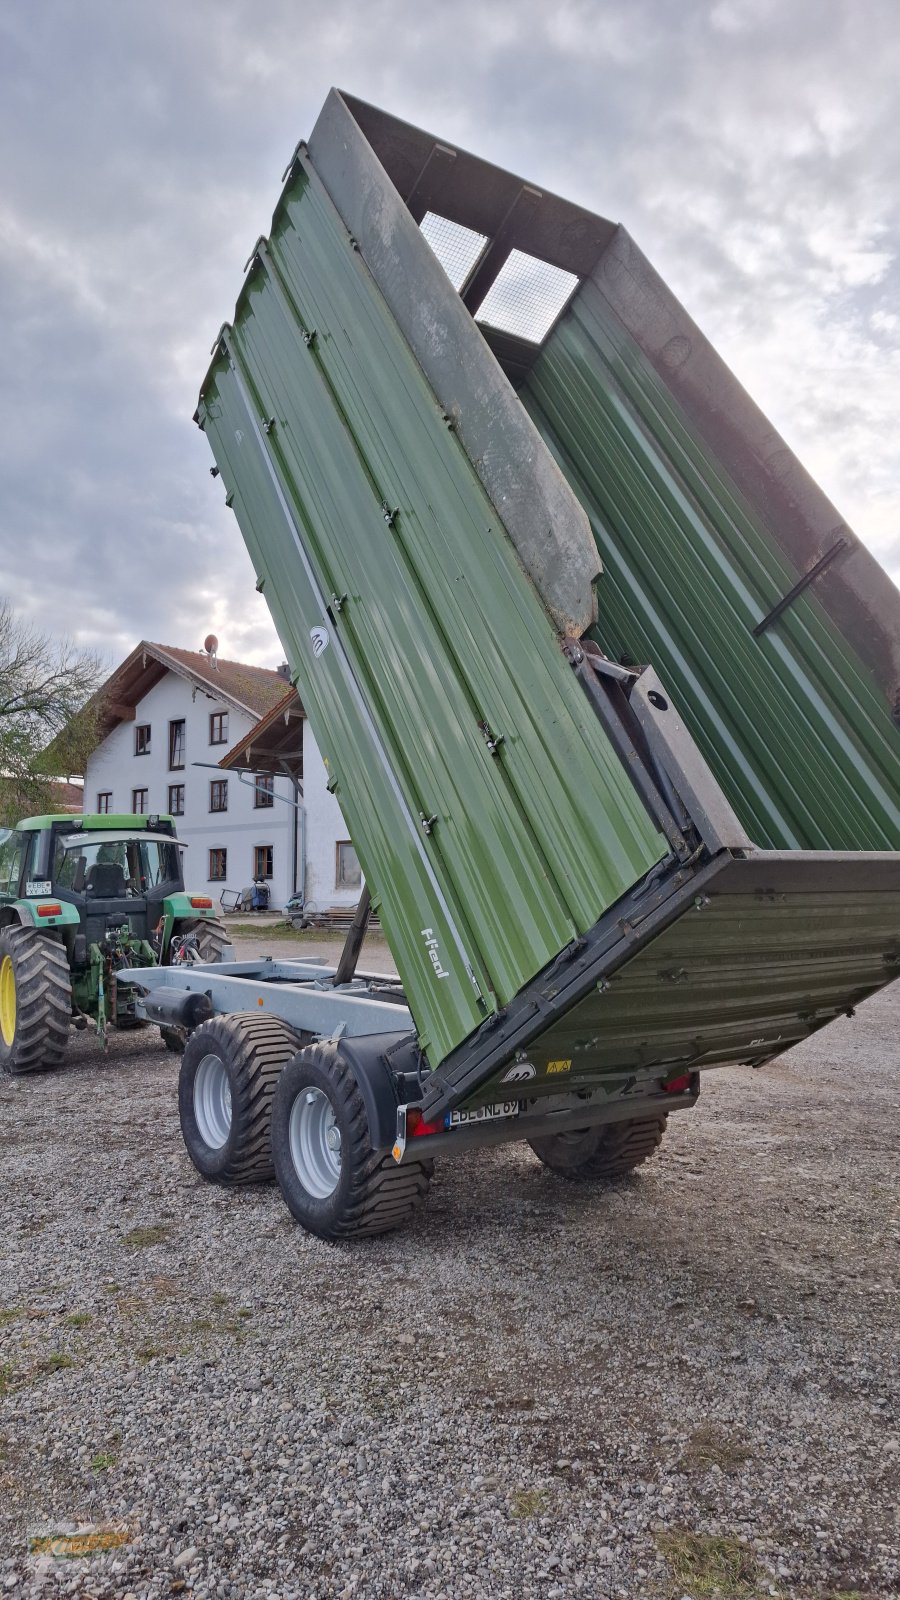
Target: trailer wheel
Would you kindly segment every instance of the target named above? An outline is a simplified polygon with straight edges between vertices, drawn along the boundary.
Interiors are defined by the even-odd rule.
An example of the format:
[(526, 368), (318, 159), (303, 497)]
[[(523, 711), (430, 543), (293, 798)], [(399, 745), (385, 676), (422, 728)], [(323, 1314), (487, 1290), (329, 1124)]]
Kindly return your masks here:
[(194, 1030), (185, 1046), (179, 1077), (179, 1108), (182, 1136), (192, 1163), (203, 1177), (222, 1184), (233, 1185), (267, 1181), (274, 1175), (271, 1148), (271, 1105), (276, 1082), (285, 1062), (295, 1054), (304, 1037), (279, 1019), (251, 1013), (238, 1013), (225, 1017), (215, 1017)]
[(272, 1150), (277, 1180), (290, 1211), (306, 1230), (324, 1239), (336, 1239), (383, 1233), (401, 1227), (425, 1198), (433, 1172), (433, 1162), (427, 1159), (398, 1167), (392, 1156), (373, 1149), (365, 1104), (354, 1073), (341, 1054), (339, 1043), (321, 1042), (303, 1048), (283, 1070), (276, 1088), (272, 1111)]
[(12, 925), (0, 931), (0, 1070), (12, 1075), (51, 1070), (61, 1065), (71, 1023), (71, 983), (66, 951), (63, 945), (32, 928)]
[(532, 1150), (549, 1169), (568, 1179), (577, 1181), (590, 1180), (612, 1181), (625, 1175), (651, 1157), (661, 1142), (667, 1121), (666, 1116), (650, 1120), (631, 1120), (528, 1140)]

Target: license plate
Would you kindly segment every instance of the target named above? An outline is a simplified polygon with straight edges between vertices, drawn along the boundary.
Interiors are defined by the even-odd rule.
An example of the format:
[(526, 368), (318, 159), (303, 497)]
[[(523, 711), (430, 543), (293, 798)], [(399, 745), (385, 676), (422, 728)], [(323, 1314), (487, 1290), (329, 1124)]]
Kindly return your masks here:
[(519, 1114), (519, 1101), (507, 1101), (470, 1110), (453, 1110), (450, 1115), (450, 1127), (466, 1125), (491, 1120), (514, 1117)]

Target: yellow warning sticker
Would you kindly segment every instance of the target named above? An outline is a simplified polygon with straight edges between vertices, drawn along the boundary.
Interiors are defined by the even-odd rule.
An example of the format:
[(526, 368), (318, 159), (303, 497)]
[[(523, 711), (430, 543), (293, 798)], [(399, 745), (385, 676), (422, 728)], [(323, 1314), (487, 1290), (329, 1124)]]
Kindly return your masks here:
[(548, 1061), (546, 1069), (547, 1075), (560, 1074), (569, 1072), (572, 1065), (571, 1058), (562, 1060)]

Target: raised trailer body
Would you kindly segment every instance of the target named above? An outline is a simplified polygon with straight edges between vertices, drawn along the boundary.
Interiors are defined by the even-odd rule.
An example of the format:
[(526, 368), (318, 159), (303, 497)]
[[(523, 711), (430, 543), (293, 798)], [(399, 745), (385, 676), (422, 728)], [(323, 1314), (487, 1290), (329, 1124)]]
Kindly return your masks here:
[(453, 1138), (441, 1119), (497, 1105), (508, 1083), (528, 1084), (517, 1110), (570, 1093), (610, 1107), (637, 1082), (648, 1092), (728, 1060), (760, 1065), (892, 980), (900, 954), (900, 595), (736, 382), (623, 229), (334, 90), (308, 143), (295, 150), (269, 236), (255, 245), (233, 320), (220, 331), (197, 410), (277, 627), (399, 971), (412, 1027), (386, 1050), (383, 1070), (416, 1093), (417, 1122)]

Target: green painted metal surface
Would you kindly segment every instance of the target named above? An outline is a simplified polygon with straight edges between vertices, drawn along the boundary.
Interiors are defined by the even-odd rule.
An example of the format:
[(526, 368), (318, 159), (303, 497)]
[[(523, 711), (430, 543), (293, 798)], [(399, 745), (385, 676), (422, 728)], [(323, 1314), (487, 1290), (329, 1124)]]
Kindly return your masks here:
[[(79, 909), (73, 905), (55, 900), (51, 895), (38, 898), (19, 899), (5, 903), (18, 912), (22, 921), (31, 923), (40, 928), (77, 925), (80, 921)], [(41, 914), (41, 909), (49, 904), (61, 907), (51, 916)]]
[(801, 576), (688, 421), (671, 391), (622, 325), (594, 283), (587, 281), (543, 350), (519, 395), (588, 512), (605, 568), (598, 583), (599, 621), (593, 635), (611, 658), (653, 663), (753, 841), (763, 848), (863, 850), (900, 849), (900, 732), (873, 678), (809, 589), (758, 639), (751, 631)]
[[(33, 832), (46, 830), (59, 823), (69, 823), (73, 831), (95, 832), (108, 829), (133, 832), (148, 830), (151, 816), (142, 814), (116, 813), (89, 814), (65, 813), (43, 814), (24, 819), (15, 825), (15, 831)], [(168, 813), (154, 814), (155, 822), (173, 823), (173, 819)]]
[(362, 864), (432, 1066), (436, 1064), (626, 892), (667, 852), (565, 660), (549, 621), (472, 466), (331, 203), (307, 164), (291, 178), (204, 386), (199, 412)]
[[(743, 863), (737, 862), (724, 874), (721, 890), (713, 890), (610, 977), (607, 986), (576, 1006), (526, 1053), (538, 1072), (527, 1094), (554, 1094), (561, 1090), (618, 1085), (627, 1077), (645, 1083), (682, 1072), (778, 1055), (900, 975), (900, 883), (894, 866), (892, 890), (816, 890), (821, 863), (809, 860), (808, 887), (747, 893), (735, 892)], [(475, 1106), (502, 1097), (501, 1073), (468, 1101)]]

